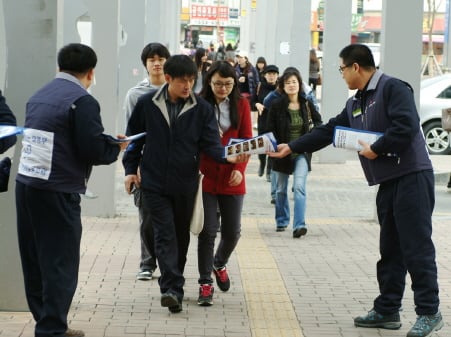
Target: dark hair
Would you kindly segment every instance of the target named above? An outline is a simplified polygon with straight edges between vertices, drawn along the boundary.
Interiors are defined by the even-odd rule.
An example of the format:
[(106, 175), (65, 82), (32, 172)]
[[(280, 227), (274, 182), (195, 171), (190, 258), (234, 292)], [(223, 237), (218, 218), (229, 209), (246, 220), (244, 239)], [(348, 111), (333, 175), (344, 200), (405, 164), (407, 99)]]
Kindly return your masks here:
[(282, 75), (278, 78), (278, 87), (283, 93), (284, 91), (284, 87), (285, 83), (284, 83), (289, 77), (294, 76), (296, 77), (299, 83), (299, 91), (303, 93), (302, 78), (300, 72), (297, 68), (293, 67), (287, 67), (284, 71)]
[(290, 77), (295, 76), (299, 82), (299, 86), (298, 99), (300, 103), (302, 100), (302, 94), (303, 90), (302, 79), (301, 75), (298, 69), (294, 67), (288, 67), (279, 78), (278, 81), (278, 89), (281, 94), (281, 99), (284, 103), (284, 105), (288, 106), (289, 101), (288, 96), (285, 91), (284, 89), (285, 85), (285, 81), (287, 81)]
[[(293, 67), (288, 67), (279, 78), (277, 81), (277, 85), (280, 93), (282, 93), (282, 97), (288, 96), (287, 95), (284, 90), (285, 86), (285, 81), (289, 79), (291, 76), (295, 76), (297, 79), (299, 83), (299, 90), (298, 97), (302, 96), (301, 95), (301, 94), (304, 90), (302, 86), (302, 78), (301, 74), (297, 68)], [(288, 102), (288, 98), (286, 98), (287, 103)], [(299, 102), (301, 99), (299, 98)]]
[(194, 56), (194, 62), (195, 62), (197, 67), (199, 68), (201, 67), (203, 62), (202, 61), (202, 57), (206, 56), (206, 49), (202, 48), (198, 48), (195, 53)]
[(179, 78), (187, 76), (197, 76), (197, 68), (192, 58), (186, 55), (180, 54), (170, 56), (164, 64), (163, 69), (164, 73), (174, 78)]
[(78, 43), (71, 43), (61, 48), (58, 54), (57, 59), (59, 70), (65, 72), (76, 74), (82, 74), (86, 73), (95, 67), (97, 62), (97, 58), (96, 54), (92, 48), (86, 45)]
[(267, 65), (267, 63), (264, 57), (261, 56), (257, 58), (256, 65), (256, 67), (258, 63), (263, 63), (264, 65), (262, 69), (264, 69)]
[(233, 128), (237, 128), (239, 119), (238, 114), (238, 102), (241, 96), (239, 90), (238, 81), (234, 67), (230, 63), (226, 61), (214, 61), (207, 72), (204, 77), (203, 87), (200, 93), (200, 96), (204, 97), (211, 105), (215, 106), (217, 104), (214, 93), (210, 85), (212, 77), (217, 73), (220, 76), (224, 78), (233, 78), (234, 84), (233, 88), (230, 94), (228, 95), (230, 107), (230, 114), (231, 124)]
[(170, 54), (168, 50), (163, 44), (159, 43), (148, 43), (143, 49), (141, 55), (141, 59), (144, 66), (145, 67), (146, 67), (146, 63), (148, 58), (151, 58), (157, 55), (164, 58), (168, 59), (170, 56)]
[(354, 63), (358, 63), (360, 67), (368, 69), (374, 68), (376, 67), (372, 53), (369, 47), (363, 44), (350, 44), (342, 49), (339, 54), (339, 57), (343, 59), (343, 64), (348, 66)]

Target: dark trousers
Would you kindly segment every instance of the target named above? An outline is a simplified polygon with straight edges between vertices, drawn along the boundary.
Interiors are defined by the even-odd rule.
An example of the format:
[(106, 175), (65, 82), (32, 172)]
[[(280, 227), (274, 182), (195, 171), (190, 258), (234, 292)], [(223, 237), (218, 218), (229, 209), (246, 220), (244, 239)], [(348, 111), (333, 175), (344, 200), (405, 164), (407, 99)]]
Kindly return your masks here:
[(187, 195), (163, 195), (143, 190), (143, 208), (147, 208), (152, 215), (151, 220), (154, 232), (155, 251), (161, 274), (159, 281), (160, 290), (162, 294), (168, 291), (175, 293), (182, 301), (184, 293), (183, 288), (185, 280), (183, 274), (186, 262), (186, 257), (190, 240), (190, 234), (189, 229), (190, 221), (193, 211), (195, 192)]
[(134, 193), (134, 198), (135, 204), (138, 208), (140, 225), (141, 253), (140, 270), (150, 270), (154, 271), (157, 267), (155, 255), (154, 242), (154, 235), (151, 220), (151, 215), (149, 209), (145, 207), (142, 207), (142, 193), (141, 189), (137, 189)]
[[(241, 217), (244, 195), (216, 195), (204, 192), (203, 194), (204, 216), (204, 227), (198, 238), (198, 254), (199, 284), (209, 284), (213, 283), (212, 275), (213, 266), (219, 268), (226, 265), (241, 236)], [(219, 217), (221, 220), (221, 238), (215, 254), (213, 254), (215, 244), (215, 240), (219, 226)], [(217, 206), (219, 206), (220, 213), (220, 217), (217, 216)]]
[(35, 337), (63, 337), (67, 328), (67, 317), (77, 284), (80, 258), (80, 244), (82, 232), (80, 213), (80, 194), (55, 192), (37, 189), (17, 182), (16, 187), (16, 204), (18, 237), (25, 287), (26, 298), (31, 312), (36, 322), (35, 331)]
[(377, 272), (380, 294), (374, 301), (374, 309), (381, 314), (389, 314), (399, 311), (405, 287), (406, 272), (410, 274), (414, 296), (415, 310), (418, 315), (428, 315), (437, 313), (439, 304), (437, 276), (437, 269), (435, 259), (435, 248), (431, 238), (432, 232), (432, 212), (435, 204), (434, 187), (434, 178), (432, 170), (427, 170), (409, 174), (380, 185), (376, 198), (378, 217), (380, 225), (380, 253), (381, 257), (377, 264)]

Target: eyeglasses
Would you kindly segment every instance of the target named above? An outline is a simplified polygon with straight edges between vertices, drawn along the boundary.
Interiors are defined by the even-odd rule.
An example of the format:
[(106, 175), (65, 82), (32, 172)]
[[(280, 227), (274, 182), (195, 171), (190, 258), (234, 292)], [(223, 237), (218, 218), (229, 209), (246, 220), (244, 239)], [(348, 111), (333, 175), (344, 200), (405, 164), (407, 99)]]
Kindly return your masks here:
[(232, 82), (223, 83), (221, 82), (212, 82), (212, 84), (213, 84), (215, 88), (219, 89), (223, 87), (225, 87), (227, 89), (231, 89), (234, 85), (234, 83)]
[(352, 66), (352, 64), (348, 65), (340, 66), (339, 67), (338, 69), (340, 74), (343, 74), (344, 69), (345, 69)]

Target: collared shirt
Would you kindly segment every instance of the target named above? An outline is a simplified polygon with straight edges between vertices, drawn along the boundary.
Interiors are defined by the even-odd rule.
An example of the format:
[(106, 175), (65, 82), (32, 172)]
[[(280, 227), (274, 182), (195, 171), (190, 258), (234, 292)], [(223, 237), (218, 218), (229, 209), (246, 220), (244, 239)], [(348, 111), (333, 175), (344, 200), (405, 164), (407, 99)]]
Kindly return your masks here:
[(167, 87), (166, 88), (163, 93), (164, 95), (165, 101), (169, 116), (170, 121), (170, 125), (172, 125), (175, 123), (178, 116), (179, 115), (188, 99), (179, 98), (174, 102), (173, 103), (169, 97)]
[(228, 97), (226, 97), (223, 101), (216, 105), (215, 106), (215, 114), (221, 134), (222, 134), (228, 130), (231, 126), (230, 111), (230, 101)]
[(86, 90), (86, 89), (80, 81), (74, 76), (68, 73), (62, 72), (60, 72), (56, 74), (55, 78), (58, 78), (67, 80), (77, 84), (81, 87)]

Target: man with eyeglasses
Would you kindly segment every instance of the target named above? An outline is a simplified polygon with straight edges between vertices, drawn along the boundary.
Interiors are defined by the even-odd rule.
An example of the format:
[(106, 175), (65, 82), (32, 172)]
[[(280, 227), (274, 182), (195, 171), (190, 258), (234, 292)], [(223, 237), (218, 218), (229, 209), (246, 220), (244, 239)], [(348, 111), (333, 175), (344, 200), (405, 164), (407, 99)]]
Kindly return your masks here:
[(371, 50), (365, 45), (351, 44), (341, 50), (339, 70), (351, 91), (357, 89), (356, 94), (348, 100), (342, 112), (325, 124), (315, 128), (309, 133), (287, 144), (279, 144), (277, 153), (268, 153), (271, 157), (282, 158), (292, 153), (314, 152), (332, 143), (334, 128), (340, 126), (383, 133), (378, 140), (371, 144), (359, 140), (361, 149), (357, 152), (369, 186), (380, 184), (376, 199), (378, 219), (380, 224), (380, 259), (377, 264), (377, 277), (380, 293), (374, 301), (373, 308), (365, 315), (354, 318), (354, 326), (372, 328), (399, 329), (401, 325), (399, 312), (405, 287), (405, 279), (408, 271), (411, 277), (417, 321), (408, 333), (406, 337), (426, 337), (443, 327), (443, 321), (439, 309), (439, 294), (435, 256), (435, 248), (431, 238), (432, 230), (432, 213), (435, 201), (434, 192), (434, 178), (432, 166), (425, 144), (411, 86), (406, 82), (389, 76), (376, 68)]

